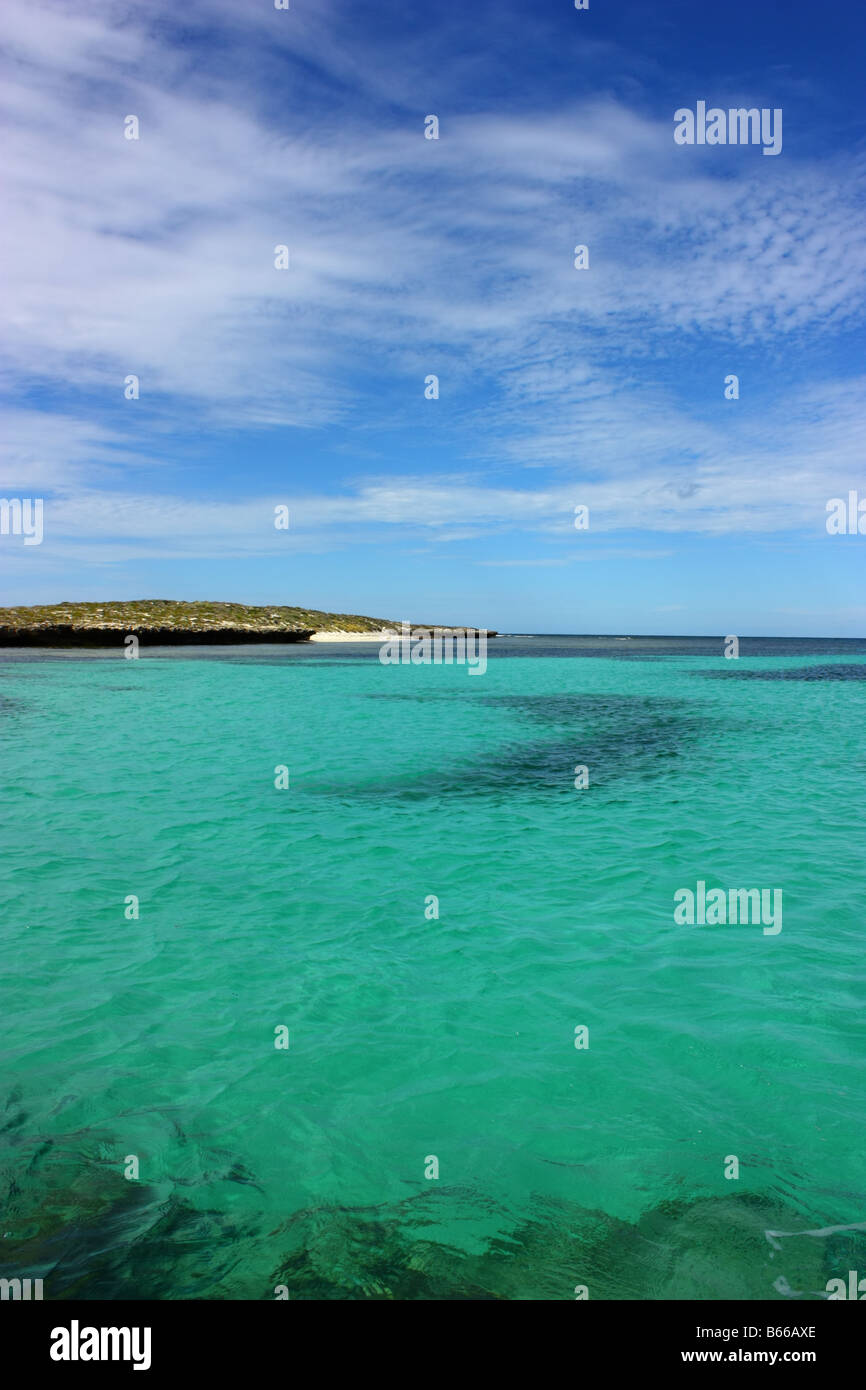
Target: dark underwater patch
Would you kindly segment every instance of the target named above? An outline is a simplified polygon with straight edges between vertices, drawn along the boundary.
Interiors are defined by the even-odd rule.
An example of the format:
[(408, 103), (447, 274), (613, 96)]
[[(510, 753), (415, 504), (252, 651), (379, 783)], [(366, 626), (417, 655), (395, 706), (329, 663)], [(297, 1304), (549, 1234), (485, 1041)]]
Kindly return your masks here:
[(837, 682), (862, 681), (866, 680), (866, 664), (832, 663), (814, 666), (783, 668), (779, 669), (767, 668), (756, 670), (745, 668), (737, 668), (715, 671), (696, 671), (691, 674), (705, 679), (730, 680), (800, 681), (819, 682)]
[[(404, 1203), (402, 1211), (359, 1213), (336, 1209), (297, 1214), (286, 1226), (297, 1247), (273, 1270), (262, 1297), (273, 1297), (273, 1287), (285, 1284), (293, 1300), (574, 1300), (578, 1286), (585, 1286), (592, 1300), (781, 1300), (795, 1295), (806, 1301), (826, 1298), (826, 1280), (838, 1276), (839, 1257), (828, 1240), (802, 1239), (777, 1252), (767, 1240), (767, 1229), (803, 1229), (803, 1218), (775, 1198), (757, 1194), (661, 1202), (631, 1224), (559, 1199), (538, 1199), (508, 1233), (492, 1239), (483, 1253), (470, 1255), (430, 1239), (423, 1228), (435, 1219), (434, 1202)], [(443, 1205), (456, 1195), (442, 1188), (436, 1199)], [(856, 1257), (849, 1244), (841, 1263)], [(859, 1241), (861, 1265), (866, 1241)]]
[[(292, 1300), (574, 1300), (578, 1286), (586, 1286), (590, 1299), (826, 1299), (826, 1281), (866, 1267), (866, 1232), (843, 1227), (833, 1212), (825, 1213), (826, 1229), (774, 1195), (744, 1193), (658, 1202), (632, 1223), (559, 1197), (527, 1195), (523, 1211), (509, 1214), (480, 1189), (447, 1187), (416, 1193), (402, 1201), (355, 1207), (328, 1205), (292, 1212), (273, 1230), (252, 1203), (244, 1220), (228, 1216), (219, 1202), (197, 1207), (170, 1187), (125, 1181), (116, 1164), (99, 1155), (123, 1150), (109, 1137), (82, 1130), (47, 1143), (44, 1139), (6, 1145), (0, 1170), (4, 1199), (0, 1278), (43, 1278), (45, 1300), (232, 1299), (274, 1300), (276, 1287), (285, 1285)], [(472, 1254), (435, 1238), (434, 1231), (479, 1219), (495, 1222), (501, 1232)], [(255, 1176), (229, 1154), (202, 1182), (220, 1178), (257, 1188)]]
[[(230, 1296), (222, 1285), (233, 1269), (241, 1249), (255, 1248), (256, 1231), (215, 1210), (198, 1208), (184, 1198), (138, 1181), (126, 1181), (119, 1164), (99, 1157), (106, 1147), (123, 1152), (117, 1145), (86, 1132), (56, 1140), (22, 1144), (3, 1152), (0, 1179), (3, 1197), (3, 1228), (0, 1246), (0, 1278), (43, 1278), (45, 1300), (84, 1299), (92, 1300), (165, 1299)], [(250, 1180), (243, 1165), (236, 1162), (225, 1171), (208, 1177), (246, 1183)]]
[[(422, 701), (456, 700), (473, 702), (482, 717), (484, 707), (512, 712), (534, 727), (530, 737), (505, 735), (481, 757), (436, 762), (435, 768), (404, 774), (392, 768), (386, 780), (328, 787), (306, 783), (305, 790), (391, 801), (529, 793), (572, 793), (575, 767), (582, 764), (590, 769), (590, 785), (586, 792), (630, 778), (645, 779), (668, 772), (699, 749), (704, 756), (713, 730), (712, 717), (703, 704), (680, 699), (603, 694), (479, 695), (470, 693), (421, 696)], [(418, 699), (404, 694), (372, 698)]]

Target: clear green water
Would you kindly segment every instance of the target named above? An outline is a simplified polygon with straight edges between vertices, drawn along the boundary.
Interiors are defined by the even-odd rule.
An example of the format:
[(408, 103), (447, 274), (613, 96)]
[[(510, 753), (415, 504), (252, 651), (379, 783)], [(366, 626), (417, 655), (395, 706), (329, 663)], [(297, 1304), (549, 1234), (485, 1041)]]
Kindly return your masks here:
[[(272, 1298), (279, 1282), (296, 1298), (572, 1298), (579, 1283), (595, 1298), (754, 1298), (821, 1295), (828, 1278), (866, 1267), (864, 1232), (766, 1239), (765, 1230), (803, 1231), (863, 1222), (864, 927), (866, 648), (850, 644), (842, 655), (763, 651), (732, 664), (684, 641), (677, 648), (553, 647), (504, 642), (482, 678), (451, 667), (382, 667), (367, 655), (292, 650), (39, 658), (0, 659), (3, 941), (0, 1272), (44, 1276), (46, 1297)], [(676, 926), (673, 894), (701, 878), (710, 886), (782, 888), (784, 928)], [(574, 790), (575, 764), (589, 766), (590, 788)], [(140, 897), (140, 920), (124, 919), (126, 895)], [(139, 1158), (139, 1181), (123, 1178), (127, 1155)], [(589, 1049), (574, 1048), (575, 1026), (589, 1026)], [(290, 768), (289, 790), (273, 786), (278, 764)], [(739, 1157), (740, 1179), (724, 1178), (726, 1156)], [(279, 1024), (291, 1030), (288, 1051), (273, 1046)], [(424, 917), (430, 894), (439, 897), (439, 920)], [(427, 1156), (438, 1157), (439, 1179), (425, 1178)]]

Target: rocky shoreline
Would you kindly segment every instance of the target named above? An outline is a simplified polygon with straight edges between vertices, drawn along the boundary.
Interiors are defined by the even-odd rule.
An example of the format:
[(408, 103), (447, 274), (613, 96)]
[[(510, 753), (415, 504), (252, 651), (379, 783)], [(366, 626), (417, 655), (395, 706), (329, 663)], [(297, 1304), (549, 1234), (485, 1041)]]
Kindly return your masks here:
[(310, 641), (314, 630), (257, 630), (227, 627), (198, 630), (163, 627), (146, 628), (133, 625), (126, 628), (108, 627), (75, 627), (71, 625), (48, 625), (37, 628), (23, 628), (0, 626), (0, 647), (123, 647), (128, 634), (135, 635), (142, 645), (220, 645), (244, 643), (293, 643)]

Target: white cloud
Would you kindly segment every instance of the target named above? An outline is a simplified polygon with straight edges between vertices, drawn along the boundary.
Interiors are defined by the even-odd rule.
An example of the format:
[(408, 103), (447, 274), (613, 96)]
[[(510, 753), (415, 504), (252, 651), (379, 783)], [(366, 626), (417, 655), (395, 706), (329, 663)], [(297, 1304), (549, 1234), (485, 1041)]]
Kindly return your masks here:
[[(761, 382), (762, 415), (744, 398), (723, 419), (688, 408), (649, 379), (647, 356), (677, 354), (695, 333), (717, 335), (727, 360), (748, 347), (827, 333), (861, 320), (866, 284), (861, 167), (759, 160), (717, 176), (673, 146), (668, 116), (652, 121), (611, 101), (506, 116), (451, 114), (439, 142), (423, 141), (421, 110), (405, 126), (304, 115), (278, 128), (268, 123), (253, 86), (255, 34), (277, 50), (288, 74), (315, 65), (327, 82), (357, 82), (374, 102), (387, 92), (386, 58), (339, 43), (331, 7), (293, 14), (291, 32), (266, 7), (192, 6), (189, 22), (225, 23), (237, 39), (237, 65), (196, 73), (183, 51), (165, 42), (167, 10), (95, 2), (84, 9), (7, 0), (8, 79), (2, 96), (8, 215), (3, 234), (5, 325), (0, 331), (3, 378), (10, 393), (61, 384), (70, 403), (58, 413), (21, 409), (12, 417), (3, 487), (52, 491), (45, 536), (98, 555), (236, 553), (280, 544), (263, 520), (270, 498), (208, 503), (175, 497), (156, 475), (172, 423), (267, 429), (375, 422), (377, 404), (357, 381), (364, 369), (394, 380), (441, 368), (454, 393), (482, 379), (495, 381), (492, 406), (461, 405), (462, 470), (455, 479), (367, 480), (293, 502), (294, 545), (340, 544), (360, 527), (407, 526), (454, 541), (471, 528), (521, 528), (561, 542), (577, 501), (591, 505), (594, 528), (755, 532), (819, 525), (826, 497), (858, 473), (864, 417), (861, 382), (840, 383), (773, 400)], [(140, 375), (147, 433), (127, 414), (105, 425), (99, 403), (115, 408), (127, 372)], [(553, 481), (504, 487), (496, 480), (518, 464), (553, 468)], [(124, 141), (121, 122), (131, 110), (142, 118), (142, 140)], [(292, 248), (292, 270), (273, 269), (273, 247), (284, 241)], [(590, 244), (591, 270), (573, 270), (572, 247)], [(412, 104), (411, 67), (399, 83), (399, 99)], [(383, 404), (382, 431), (394, 423)]]

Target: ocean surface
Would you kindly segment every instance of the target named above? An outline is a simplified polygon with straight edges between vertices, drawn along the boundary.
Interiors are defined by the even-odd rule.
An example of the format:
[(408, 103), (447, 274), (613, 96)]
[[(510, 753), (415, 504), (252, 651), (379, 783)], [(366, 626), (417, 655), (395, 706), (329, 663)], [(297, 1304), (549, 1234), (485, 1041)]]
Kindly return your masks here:
[[(538, 1299), (825, 1299), (828, 1279), (866, 1270), (864, 1170), (866, 642), (742, 639), (739, 660), (724, 659), (721, 639), (498, 637), (483, 676), (459, 666), (381, 666), (375, 645), (144, 650), (137, 661), (116, 652), (0, 651), (2, 1066), (0, 1070), (0, 1276), (43, 1277), (45, 1298)], [(697, 886), (782, 890), (783, 924), (681, 925), (674, 920), (675, 892)]]

